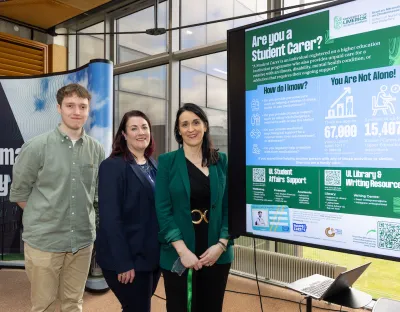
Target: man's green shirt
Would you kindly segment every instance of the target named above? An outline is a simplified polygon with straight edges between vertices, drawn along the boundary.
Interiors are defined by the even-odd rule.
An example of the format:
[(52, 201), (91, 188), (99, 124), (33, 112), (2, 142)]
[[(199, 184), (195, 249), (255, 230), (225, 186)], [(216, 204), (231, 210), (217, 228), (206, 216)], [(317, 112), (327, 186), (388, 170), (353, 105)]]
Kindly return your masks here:
[(93, 243), (95, 239), (95, 212), (93, 206), (97, 193), (98, 167), (105, 157), (104, 150), (98, 141), (83, 133), (82, 137), (73, 144), (70, 138), (60, 131), (58, 127), (53, 131), (46, 133), (32, 139), (24, 144), (13, 168), (13, 178), (10, 195), (10, 202), (27, 202), (23, 215), (23, 229), (22, 239), (29, 245), (42, 251), (55, 252), (75, 252)]

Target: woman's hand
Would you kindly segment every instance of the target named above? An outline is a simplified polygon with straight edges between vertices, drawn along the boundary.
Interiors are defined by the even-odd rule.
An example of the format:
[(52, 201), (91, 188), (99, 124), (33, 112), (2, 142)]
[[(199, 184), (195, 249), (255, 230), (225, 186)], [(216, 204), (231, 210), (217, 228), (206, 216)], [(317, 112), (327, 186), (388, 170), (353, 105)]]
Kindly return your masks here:
[(196, 255), (191, 252), (187, 247), (183, 240), (177, 240), (179, 241), (172, 242), (172, 244), (181, 259), (181, 263), (187, 268), (193, 268), (196, 270), (202, 269), (202, 265)]
[(134, 269), (132, 269), (128, 271), (120, 274), (118, 274), (118, 280), (119, 282), (125, 284), (134, 282), (133, 281), (135, 276), (135, 272)]
[(183, 265), (187, 268), (194, 268), (196, 271), (202, 268), (202, 265), (196, 255), (193, 253), (188, 249), (181, 253), (180, 258)]
[(200, 261), (198, 262), (200, 263), (204, 266), (211, 266), (215, 264), (215, 263), (219, 258), (223, 252), (224, 251), (219, 244), (215, 244), (207, 249), (200, 257)]

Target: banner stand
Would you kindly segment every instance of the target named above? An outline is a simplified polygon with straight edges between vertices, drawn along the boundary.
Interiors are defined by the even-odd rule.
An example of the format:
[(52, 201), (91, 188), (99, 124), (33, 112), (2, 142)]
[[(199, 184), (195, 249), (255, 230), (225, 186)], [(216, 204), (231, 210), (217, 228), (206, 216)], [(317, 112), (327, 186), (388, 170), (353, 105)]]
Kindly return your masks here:
[[(21, 220), (21, 209), (9, 201), (9, 188), (12, 181), (12, 168), (23, 144), (32, 138), (54, 129), (60, 121), (60, 116), (57, 110), (55, 91), (64, 86), (71, 83), (77, 83), (85, 87), (92, 95), (89, 117), (85, 125), (85, 132), (96, 139), (104, 146), (105, 154), (109, 155), (111, 151), (113, 132), (113, 64), (107, 59), (93, 59), (87, 64), (73, 70), (42, 75), (22, 77), (0, 77), (0, 123), (6, 131), (0, 132), (0, 242), (0, 268), (24, 270), (23, 243), (21, 236), (23, 226)], [(103, 292), (109, 289), (99, 269), (94, 276), (91, 269), (96, 265), (93, 259), (87, 280), (86, 289), (99, 292)], [(24, 89), (20, 87), (23, 80)]]
[[(5, 224), (4, 226), (5, 214), (5, 210), (4, 199), (5, 198), (1, 197), (1, 206), (2, 216), (1, 231), (1, 261), (4, 261), (4, 236), (5, 230), (4, 231)], [(1, 270), (1, 265), (0, 268)]]
[(6, 203), (10, 203), (8, 197), (0, 197), (1, 207), (0, 205), (1, 211), (1, 215), (2, 221), (0, 225), (1, 229), (0, 231), (1, 235), (1, 251), (0, 249), (1, 254), (0, 269), (6, 268), (9, 269), (20, 269), (24, 270), (25, 268), (24, 264), (24, 260), (8, 260), (8, 261), (4, 259), (5, 253), (5, 240), (6, 228), (10, 229), (12, 227), (10, 226), (7, 227), (6, 216)]

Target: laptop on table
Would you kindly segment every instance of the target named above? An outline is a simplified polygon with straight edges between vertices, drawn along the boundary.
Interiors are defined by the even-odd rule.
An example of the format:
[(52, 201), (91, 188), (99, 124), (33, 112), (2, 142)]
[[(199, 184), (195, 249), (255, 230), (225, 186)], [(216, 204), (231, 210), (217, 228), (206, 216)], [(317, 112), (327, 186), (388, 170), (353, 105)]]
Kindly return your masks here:
[(347, 271), (341, 273), (334, 279), (321, 275), (317, 274), (298, 280), (292, 283), (287, 285), (286, 287), (306, 295), (319, 300), (328, 298), (348, 289), (352, 286), (367, 268), (371, 263), (371, 262), (365, 264)]

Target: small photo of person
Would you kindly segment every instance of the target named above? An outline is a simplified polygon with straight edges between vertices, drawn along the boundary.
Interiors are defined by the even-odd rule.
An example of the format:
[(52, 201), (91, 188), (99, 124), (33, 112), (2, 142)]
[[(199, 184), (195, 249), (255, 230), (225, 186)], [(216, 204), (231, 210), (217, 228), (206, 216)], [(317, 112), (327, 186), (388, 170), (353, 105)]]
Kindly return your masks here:
[(266, 210), (260, 209), (253, 209), (253, 222), (254, 226), (258, 226), (263, 227), (268, 226), (268, 213)]

